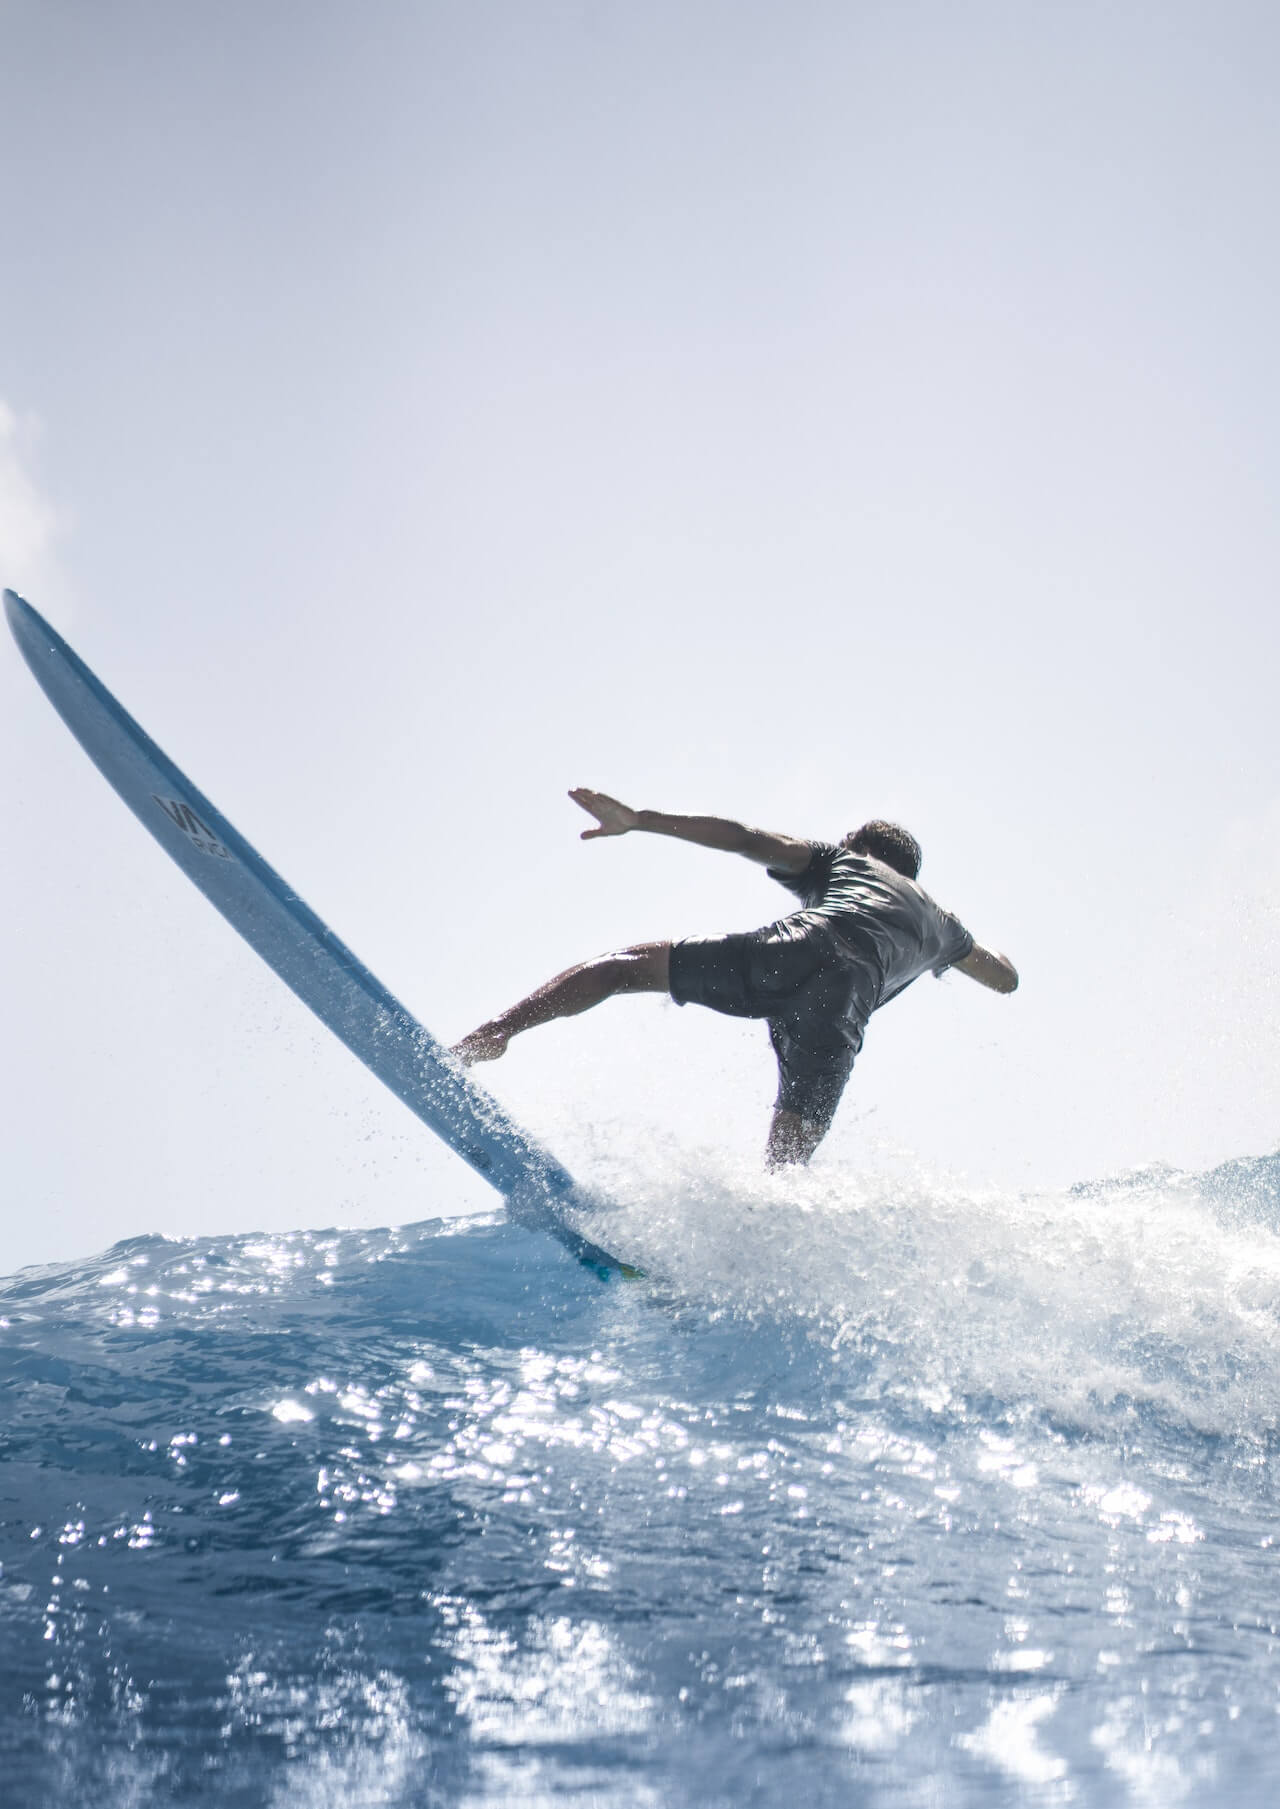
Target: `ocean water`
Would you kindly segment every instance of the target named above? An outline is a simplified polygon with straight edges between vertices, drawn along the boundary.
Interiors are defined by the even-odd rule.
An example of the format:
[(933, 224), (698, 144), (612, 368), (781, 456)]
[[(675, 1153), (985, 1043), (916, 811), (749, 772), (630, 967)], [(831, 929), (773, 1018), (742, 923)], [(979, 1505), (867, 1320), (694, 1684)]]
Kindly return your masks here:
[(927, 1177), (753, 1176), (655, 1155), (649, 1174), (604, 1176), (622, 1203), (591, 1232), (651, 1269), (646, 1282), (604, 1287), (543, 1237), (492, 1219), (437, 1218), (397, 1229), (125, 1242), (92, 1260), (25, 1271), (0, 1286), (0, 1798), (8, 1809), (79, 1805), (688, 1805), (1269, 1804), (1280, 1787), (1280, 1473), (1280, 1157), (1238, 1162), (1199, 1178), (1158, 1170), (1043, 1197), (980, 1192)]

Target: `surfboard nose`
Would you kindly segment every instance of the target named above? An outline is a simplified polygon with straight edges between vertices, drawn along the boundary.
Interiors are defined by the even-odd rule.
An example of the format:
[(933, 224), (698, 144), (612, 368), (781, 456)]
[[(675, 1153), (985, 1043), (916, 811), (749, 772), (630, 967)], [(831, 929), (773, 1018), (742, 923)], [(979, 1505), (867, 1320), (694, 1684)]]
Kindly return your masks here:
[(571, 1228), (560, 1215), (565, 1208), (589, 1212), (600, 1204), (578, 1187), (568, 1172), (477, 1085), (426, 1029), (356, 957), (158, 746), (42, 616), (15, 591), (4, 591), (5, 613), (21, 653), (54, 708), (120, 798), (228, 922), (313, 1012), (410, 1110), (505, 1198), (514, 1216), (551, 1234), (578, 1260), (604, 1278), (623, 1273), (626, 1266)]

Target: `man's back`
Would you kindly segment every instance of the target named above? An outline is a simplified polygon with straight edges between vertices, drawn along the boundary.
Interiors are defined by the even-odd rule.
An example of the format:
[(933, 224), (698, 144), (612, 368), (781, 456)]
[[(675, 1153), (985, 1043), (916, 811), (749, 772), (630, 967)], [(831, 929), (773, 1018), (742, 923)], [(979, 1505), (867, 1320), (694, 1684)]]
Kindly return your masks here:
[(927, 971), (939, 973), (970, 955), (975, 939), (953, 915), (943, 910), (919, 885), (875, 857), (825, 843), (813, 843), (810, 863), (797, 874), (769, 868), (770, 876), (802, 900), (802, 916), (826, 923), (867, 966), (874, 984), (874, 1010)]

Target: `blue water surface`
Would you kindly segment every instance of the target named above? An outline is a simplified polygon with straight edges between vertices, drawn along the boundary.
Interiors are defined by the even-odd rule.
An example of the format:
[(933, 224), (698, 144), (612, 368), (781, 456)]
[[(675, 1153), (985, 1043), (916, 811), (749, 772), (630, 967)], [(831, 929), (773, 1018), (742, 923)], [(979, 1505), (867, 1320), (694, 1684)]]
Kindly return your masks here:
[(1280, 1781), (1277, 1415), (1280, 1410), (1280, 1161), (1271, 1157), (1194, 1179), (1162, 1170), (1042, 1198), (983, 1195), (928, 1180), (657, 1173), (631, 1186), (608, 1241), (650, 1266), (647, 1282), (603, 1287), (548, 1240), (495, 1219), (178, 1242), (139, 1237), (91, 1261), (26, 1271), (0, 1286), (0, 1770), (5, 1805), (628, 1805), (1271, 1804)]

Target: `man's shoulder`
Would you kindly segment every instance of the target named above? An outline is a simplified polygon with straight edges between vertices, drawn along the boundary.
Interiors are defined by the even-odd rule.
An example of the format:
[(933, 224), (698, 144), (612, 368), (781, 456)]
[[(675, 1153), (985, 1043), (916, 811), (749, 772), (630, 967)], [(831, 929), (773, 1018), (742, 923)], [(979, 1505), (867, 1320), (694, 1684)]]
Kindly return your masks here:
[(818, 841), (797, 841), (795, 845), (797, 859), (795, 865), (788, 868), (770, 866), (767, 870), (768, 876), (792, 890), (803, 891), (827, 883), (832, 867), (832, 862), (839, 851), (835, 845)]
[(937, 919), (947, 924), (955, 921), (952, 914), (936, 901), (917, 879), (906, 876), (876, 857), (841, 848), (836, 851), (836, 859), (832, 868), (832, 879), (834, 883), (844, 876), (863, 882), (869, 892), (879, 897), (887, 908), (899, 908), (918, 919)]
[(842, 845), (831, 850), (831, 870), (833, 876), (862, 882), (871, 887), (881, 889), (898, 896), (922, 898), (926, 896), (917, 884), (877, 857), (850, 849)]

